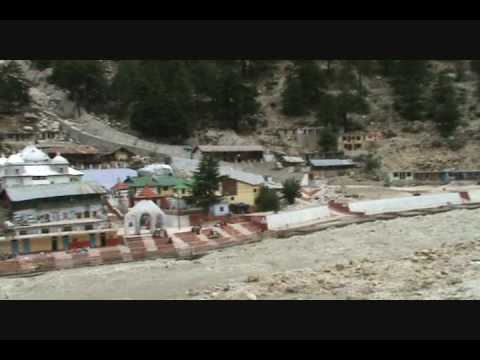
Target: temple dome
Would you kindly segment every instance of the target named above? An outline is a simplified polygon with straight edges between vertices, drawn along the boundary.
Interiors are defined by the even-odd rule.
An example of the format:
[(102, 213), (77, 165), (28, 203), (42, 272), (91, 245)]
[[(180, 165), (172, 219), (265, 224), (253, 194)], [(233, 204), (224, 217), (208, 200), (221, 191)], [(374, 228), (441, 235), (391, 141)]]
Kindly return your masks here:
[(20, 154), (24, 161), (25, 162), (49, 162), (50, 159), (47, 154), (37, 148), (33, 145), (29, 145), (23, 149)]
[(52, 160), (51, 164), (63, 165), (67, 165), (69, 164), (68, 160), (63, 157), (59, 154), (57, 154)]
[(22, 157), (18, 154), (11, 154), (7, 160), (7, 163), (10, 164), (14, 165), (19, 164), (24, 164), (24, 161)]

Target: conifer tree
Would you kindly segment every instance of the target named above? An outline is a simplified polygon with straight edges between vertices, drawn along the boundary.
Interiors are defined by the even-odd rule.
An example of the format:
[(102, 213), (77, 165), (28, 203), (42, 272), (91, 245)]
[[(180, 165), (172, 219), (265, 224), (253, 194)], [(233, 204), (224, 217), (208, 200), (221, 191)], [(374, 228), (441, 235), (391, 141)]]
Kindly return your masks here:
[(219, 171), (219, 162), (213, 158), (205, 155), (200, 162), (198, 169), (194, 173), (193, 180), (191, 201), (196, 205), (200, 206), (207, 212), (211, 206), (217, 203), (221, 200), (221, 197), (216, 195), (216, 193), (219, 189), (221, 177)]

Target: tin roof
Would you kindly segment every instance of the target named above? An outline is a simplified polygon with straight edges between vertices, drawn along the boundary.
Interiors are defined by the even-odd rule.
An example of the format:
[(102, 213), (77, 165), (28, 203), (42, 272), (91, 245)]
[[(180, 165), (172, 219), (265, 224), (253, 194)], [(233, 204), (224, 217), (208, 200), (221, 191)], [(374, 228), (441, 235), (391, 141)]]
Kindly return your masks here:
[(58, 197), (95, 194), (105, 194), (105, 190), (98, 184), (90, 182), (82, 182), (74, 182), (62, 184), (35, 185), (29, 186), (21, 186), (8, 188), (4, 190), (11, 202), (17, 202)]
[(300, 157), (290, 156), (284, 156), (282, 157), (283, 161), (290, 163), (304, 163), (305, 161), (304, 159)]
[(354, 164), (352, 160), (350, 159), (310, 159), (310, 164), (315, 167), (322, 167), (341, 166), (353, 166)]
[(98, 153), (98, 151), (95, 147), (88, 145), (83, 145), (67, 146), (69, 145), (61, 146), (41, 146), (40, 144), (39, 148), (46, 152), (50, 154), (55, 153), (59, 153), (63, 155), (94, 155)]
[(129, 177), (137, 176), (137, 171), (127, 168), (112, 168), (110, 169), (92, 169), (82, 170), (84, 174), (83, 179), (86, 181), (90, 181), (95, 182), (103, 186), (107, 189), (110, 189), (118, 183), (123, 182)]
[(263, 176), (255, 174), (237, 170), (226, 168), (220, 168), (220, 175), (222, 176), (226, 176), (232, 179), (245, 183), (252, 185), (260, 185), (265, 183), (265, 180)]
[(131, 177), (127, 182), (131, 186), (136, 188), (141, 187), (143, 188), (147, 186), (150, 187), (155, 187), (159, 186), (164, 187), (173, 187), (184, 188), (189, 186), (191, 182), (190, 181), (173, 176), (144, 176), (140, 177)]
[[(231, 178), (248, 184), (255, 185), (259, 185), (265, 182), (263, 176), (252, 173), (234, 169), (230, 167), (223, 165), (221, 161), (219, 168), (219, 172), (221, 176), (227, 176)], [(199, 167), (200, 161), (194, 159), (178, 158), (173, 158), (173, 166), (178, 170), (182, 170), (186, 171), (190, 173), (194, 173)]]
[(198, 149), (202, 152), (264, 152), (264, 150), (263, 146), (257, 145), (221, 145), (223, 146), (217, 145), (198, 145), (195, 150)]

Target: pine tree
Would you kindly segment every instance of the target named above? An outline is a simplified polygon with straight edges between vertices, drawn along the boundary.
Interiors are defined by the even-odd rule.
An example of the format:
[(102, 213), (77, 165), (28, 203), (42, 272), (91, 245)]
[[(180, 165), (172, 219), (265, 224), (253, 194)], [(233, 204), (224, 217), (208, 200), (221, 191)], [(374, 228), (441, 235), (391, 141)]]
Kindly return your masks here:
[(308, 114), (307, 108), (304, 103), (303, 89), (299, 80), (293, 76), (289, 76), (286, 83), (286, 87), (282, 95), (282, 109), (283, 113), (289, 116), (302, 116)]
[(276, 193), (273, 189), (265, 188), (267, 187), (262, 187), (258, 196), (255, 201), (256, 206), (258, 211), (262, 212), (266, 212), (271, 211), (278, 212), (280, 208), (280, 201)]
[(333, 95), (325, 93), (321, 96), (317, 112), (317, 122), (321, 125), (327, 126), (325, 125), (331, 126), (335, 128), (340, 125), (340, 117), (338, 105), (337, 97)]
[(426, 106), (425, 92), (431, 80), (431, 75), (428, 66), (428, 61), (418, 60), (402, 60), (395, 63), (394, 73), (391, 82), (395, 92), (395, 107), (404, 118), (408, 120), (418, 120), (423, 118)]
[(317, 107), (321, 97), (323, 90), (327, 88), (327, 75), (322, 72), (315, 61), (308, 61), (303, 60), (295, 62), (293, 71), (289, 76), (287, 80), (285, 89), (282, 95), (282, 111), (289, 116), (302, 116), (306, 115)]
[(178, 103), (177, 99), (166, 93), (167, 92), (149, 96), (134, 105), (132, 115), (130, 121), (132, 128), (141, 132), (146, 136), (164, 139), (168, 139), (176, 143), (180, 143), (191, 134), (191, 126), (190, 119), (185, 110), (183, 105)]
[(22, 70), (19, 64), (14, 61), (10, 61), (7, 65), (0, 67), (0, 99), (4, 104), (6, 111), (9, 112), (14, 111), (17, 106), (22, 106), (28, 104), (30, 101), (30, 97), (28, 93), (28, 87)]
[(104, 103), (107, 95), (108, 85), (105, 75), (105, 70), (103, 64), (97, 60), (68, 60), (63, 61), (56, 61), (54, 64), (53, 72), (49, 80), (53, 83), (69, 91), (71, 99), (79, 105), (89, 108), (92, 106)]
[(219, 172), (219, 162), (211, 157), (204, 156), (201, 161), (198, 169), (194, 173), (193, 180), (191, 201), (196, 205), (200, 206), (207, 212), (211, 206), (217, 203), (221, 200), (221, 197), (216, 195), (217, 190), (218, 192), (221, 178)]
[(302, 88), (303, 101), (308, 108), (312, 108), (318, 101), (321, 94), (321, 89), (326, 88), (327, 84), (326, 80), (324, 76), (319, 67), (315, 61), (298, 61), (297, 64), (296, 74)]
[(283, 183), (283, 187), (282, 192), (285, 199), (286, 199), (289, 205), (294, 204), (296, 198), (302, 197), (301, 196), (300, 188), (301, 190), (300, 182), (294, 178), (286, 179)]
[(320, 132), (319, 139), (318, 143), (323, 152), (333, 152), (337, 151), (338, 147), (338, 133), (335, 127), (334, 127), (330, 125), (329, 126), (325, 126)]
[(370, 110), (369, 106), (365, 99), (362, 95), (353, 93), (348, 91), (342, 91), (336, 99), (339, 119), (340, 119), (342, 128), (347, 131), (355, 130), (351, 121), (350, 120), (348, 115), (352, 113), (359, 114), (368, 114)]
[(432, 93), (432, 107), (433, 119), (442, 136), (447, 137), (453, 134), (458, 126), (460, 121), (460, 112), (458, 108), (457, 95), (451, 79), (444, 74), (440, 74), (434, 86)]
[(238, 72), (232, 69), (226, 69), (221, 72), (217, 90), (213, 102), (216, 121), (225, 127), (233, 129), (235, 131), (239, 131), (242, 123), (250, 117), (258, 113), (260, 106), (256, 99), (257, 92), (255, 88), (244, 83), (241, 78)]

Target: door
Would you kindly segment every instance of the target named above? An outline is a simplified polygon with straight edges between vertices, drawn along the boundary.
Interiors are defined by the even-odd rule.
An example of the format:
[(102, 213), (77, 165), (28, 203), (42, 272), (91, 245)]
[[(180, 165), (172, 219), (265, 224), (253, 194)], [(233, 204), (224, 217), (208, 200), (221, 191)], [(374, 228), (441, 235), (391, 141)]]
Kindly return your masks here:
[(107, 246), (106, 237), (105, 233), (101, 233), (100, 235), (101, 239), (101, 245), (102, 247), (106, 247)]
[(24, 239), (23, 242), (23, 254), (29, 254), (30, 252), (30, 239)]
[(70, 240), (68, 235), (67, 235), (63, 237), (63, 247), (65, 251), (69, 250), (70, 246)]
[(90, 246), (91, 248), (95, 248), (96, 246), (96, 234), (89, 234), (90, 240)]
[(58, 251), (58, 241), (57, 237), (53, 237), (52, 240), (52, 251)]
[(17, 255), (19, 254), (19, 244), (18, 240), (12, 240), (11, 242), (12, 250), (12, 254)]

